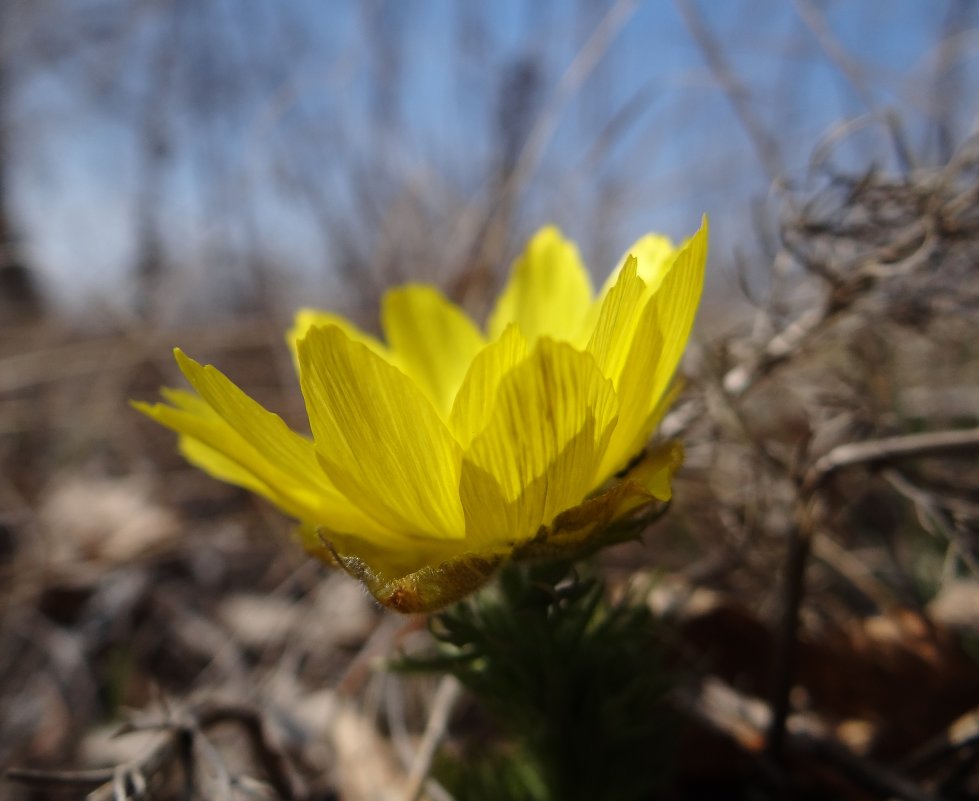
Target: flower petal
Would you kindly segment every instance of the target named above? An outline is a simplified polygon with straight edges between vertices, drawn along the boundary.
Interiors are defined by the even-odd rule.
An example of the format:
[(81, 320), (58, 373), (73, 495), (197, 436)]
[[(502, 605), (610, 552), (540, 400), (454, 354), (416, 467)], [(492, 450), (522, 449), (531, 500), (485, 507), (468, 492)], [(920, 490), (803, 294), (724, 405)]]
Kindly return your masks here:
[(629, 264), (625, 265), (619, 279), (603, 300), (600, 318), (589, 346), (606, 370), (611, 370), (619, 402), (619, 420), (601, 465), (599, 475), (604, 478), (620, 470), (645, 444), (666, 408), (662, 400), (672, 380), (690, 333), (703, 286), (706, 251), (707, 224), (705, 220), (700, 230), (676, 251), (674, 260), (659, 278), (659, 287), (653, 292), (646, 291), (637, 297)]
[(400, 367), (419, 383), (441, 412), (447, 413), (473, 359), (485, 343), (479, 330), (466, 314), (433, 287), (418, 285), (409, 285), (388, 291), (383, 299), (382, 322), (386, 338)]
[(157, 422), (179, 433), (179, 447), (186, 459), (212, 476), (261, 494), (290, 514), (301, 519), (314, 520), (321, 511), (319, 494), (295, 483), (283, 476), (261, 455), (200, 398), (184, 391), (164, 390), (164, 396), (174, 405), (133, 402), (133, 407)]
[(536, 532), (562, 510), (579, 502), (595, 483), (582, 477), (593, 474), (596, 453), (600, 453), (611, 427), (607, 427), (602, 442), (596, 442), (596, 421), (591, 411), (585, 413), (582, 425), (540, 474), (533, 478), (515, 499), (507, 498), (499, 479), (487, 470), (468, 460), (464, 460), (461, 487), (466, 512), (467, 539), (475, 548), (496, 553), (507, 553)]
[(239, 464), (200, 440), (187, 435), (180, 435), (177, 449), (187, 461), (217, 479), (243, 488), (262, 496), (293, 515), (310, 519), (315, 512), (310, 508), (297, 506), (288, 495), (276, 490)]
[[(485, 430), (473, 440), (464, 458), (461, 492), (467, 512), (467, 535), (478, 540), (494, 538), (516, 540), (529, 536), (563, 509), (578, 503), (594, 485), (596, 466), (615, 422), (616, 406), (614, 389), (590, 356), (562, 343), (545, 338), (540, 339), (529, 357), (513, 369), (501, 380), (490, 421)], [(491, 481), (499, 487), (494, 493)]]
[(427, 543), (442, 550), (420, 554), (416, 569), (391, 568), (393, 554), (359, 549), (356, 554), (327, 532), (307, 532), (303, 537), (311, 551), (323, 550), (350, 574), (361, 581), (380, 604), (403, 613), (425, 613), (434, 611), (460, 599), (484, 585), (507, 559), (545, 558), (572, 559), (585, 555), (601, 547), (634, 538), (651, 522), (664, 512), (669, 495), (670, 479), (682, 460), (682, 449), (674, 442), (653, 451), (621, 481), (606, 491), (558, 514), (549, 525), (540, 527), (533, 538), (506, 548), (463, 547), (463, 543)]
[(665, 511), (664, 502), (670, 500), (670, 480), (683, 461), (683, 451), (679, 443), (669, 443), (653, 450), (620, 481), (606, 490), (561, 513), (547, 526), (541, 529), (534, 538), (518, 547), (513, 554), (514, 559), (539, 558), (557, 558), (572, 559), (586, 555), (601, 547), (634, 538), (651, 522)]
[(603, 297), (615, 285), (630, 258), (635, 258), (637, 262), (637, 273), (650, 292), (654, 292), (659, 286), (664, 276), (674, 261), (677, 249), (669, 237), (658, 234), (646, 234), (630, 247), (620, 261), (618, 267), (610, 274), (603, 287), (599, 297)]
[(645, 283), (637, 276), (637, 262), (635, 257), (630, 256), (626, 261), (615, 282), (598, 305), (598, 316), (586, 348), (594, 357), (603, 374), (611, 380), (618, 391), (621, 385), (621, 376), (628, 357), (638, 318), (642, 311), (646, 294)]
[(493, 407), (491, 399), (495, 398), (500, 380), (527, 356), (527, 343), (516, 324), (511, 324), (496, 341), (487, 346), (474, 358), (455, 398), (449, 418), (451, 430), (462, 447), (467, 448), (474, 437), (484, 429), (489, 420)]
[(650, 431), (639, 434), (648, 417), (654, 377), (662, 341), (656, 318), (656, 308), (649, 298), (646, 286), (637, 273), (637, 259), (630, 255), (619, 274), (616, 281), (602, 299), (596, 324), (586, 349), (594, 355), (599, 367), (615, 386), (619, 405), (619, 418), (598, 472), (600, 481), (622, 468), (641, 448)]
[(510, 323), (516, 322), (525, 337), (532, 342), (540, 336), (549, 336), (556, 339), (573, 340), (577, 335), (591, 305), (592, 292), (590, 278), (581, 261), (576, 246), (563, 238), (557, 228), (550, 226), (542, 229), (533, 237), (522, 255), (514, 265), (508, 282), (489, 319), (488, 332), (491, 339), (499, 337)]
[(391, 529), (413, 536), (451, 539), (464, 537), (464, 517), (458, 491), (462, 451), (426, 396), (410, 378), (361, 344), (350, 339), (339, 327), (311, 328), (298, 345), (301, 384), (320, 462), (334, 483), (350, 501)]
[(305, 485), (312, 491), (330, 488), (328, 481), (319, 468), (312, 443), (290, 429), (278, 415), (268, 411), (250, 397), (212, 365), (203, 366), (176, 348), (174, 352), (181, 371), (206, 404), (257, 451), (277, 470), (298, 484)]
[(619, 420), (608, 447), (604, 454), (598, 474), (602, 480), (623, 468), (641, 449), (652, 433), (651, 429), (645, 427), (656, 399), (657, 379), (663, 344), (663, 337), (658, 324), (658, 309), (653, 299), (649, 299), (642, 309), (638, 320), (628, 331), (622, 332), (619, 345), (620, 350), (628, 350), (617, 377), (617, 394), (619, 402)]
[(320, 327), (335, 326), (341, 329), (350, 339), (362, 343), (387, 361), (394, 363), (394, 357), (385, 344), (340, 315), (308, 307), (299, 309), (294, 316), (293, 324), (286, 334), (286, 341), (292, 353), (294, 361), (298, 370), (298, 343), (312, 327)]
[(653, 394), (655, 403), (666, 389), (673, 377), (688, 341), (703, 289), (708, 246), (709, 224), (705, 215), (698, 231), (680, 247), (676, 257), (663, 277), (660, 285), (653, 296), (656, 303), (659, 328), (664, 342), (656, 369), (656, 377)]
[(358, 531), (368, 538), (389, 537), (389, 531), (369, 516), (354, 508), (332, 483), (319, 464), (312, 442), (289, 428), (279, 416), (263, 408), (214, 367), (201, 365), (177, 349), (175, 353), (179, 367), (199, 395), (178, 391), (166, 391), (164, 395), (173, 405), (137, 406), (141, 411), (182, 434), (181, 449), (187, 458), (213, 475), (251, 489), (246, 477), (266, 488), (263, 495), (300, 519), (317, 521), (345, 531)]

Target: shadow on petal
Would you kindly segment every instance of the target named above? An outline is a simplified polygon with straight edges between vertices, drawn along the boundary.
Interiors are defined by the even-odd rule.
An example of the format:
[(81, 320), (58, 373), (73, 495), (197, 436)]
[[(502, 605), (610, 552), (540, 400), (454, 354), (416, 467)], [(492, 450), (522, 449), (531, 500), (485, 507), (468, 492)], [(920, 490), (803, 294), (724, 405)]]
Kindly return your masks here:
[(574, 560), (588, 555), (601, 548), (637, 538), (645, 528), (665, 514), (670, 504), (668, 493), (663, 491), (682, 462), (682, 448), (676, 443), (671, 443), (654, 450), (640, 461), (617, 483), (558, 515), (549, 526), (542, 526), (534, 538), (516, 548), (513, 554), (513, 559), (555, 559)]

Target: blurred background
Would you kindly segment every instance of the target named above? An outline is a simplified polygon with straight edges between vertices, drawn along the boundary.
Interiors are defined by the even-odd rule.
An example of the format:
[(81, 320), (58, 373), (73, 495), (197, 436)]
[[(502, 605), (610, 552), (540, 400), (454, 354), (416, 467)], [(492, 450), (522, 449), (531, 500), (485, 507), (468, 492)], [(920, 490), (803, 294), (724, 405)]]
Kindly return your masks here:
[[(776, 718), (784, 702), (857, 764), (819, 760), (784, 770), (790, 788), (832, 787), (836, 797), (976, 797), (976, 738), (949, 735), (978, 703), (977, 464), (972, 436), (979, 417), (979, 146), (979, 6), (970, 0), (864, 2), (781, 0), (503, 0), (487, 3), (434, 0), (1, 0), (0, 8), (0, 710), (0, 767), (115, 765), (138, 757), (103, 734), (130, 708), (155, 709), (160, 697), (208, 705), (218, 691), (277, 721), (308, 797), (379, 798), (363, 781), (400, 786), (438, 691), (370, 671), (371, 660), (425, 637), (418, 624), (379, 615), (351, 581), (311, 564), (288, 542), (290, 523), (260, 501), (192, 471), (175, 453), (173, 438), (127, 408), (180, 381), (169, 352), (176, 345), (220, 369), (302, 431), (307, 424), (282, 334), (298, 304), (339, 310), (372, 329), (383, 289), (406, 280), (432, 282), (481, 319), (528, 235), (551, 221), (578, 243), (598, 285), (633, 241), (650, 230), (684, 239), (707, 212), (712, 222), (708, 288), (687, 366), (687, 389), (663, 434), (683, 438), (689, 455), (670, 517), (640, 545), (617, 548), (603, 563), (613, 589), (657, 578), (649, 600), (680, 644), (673, 656), (692, 679), (682, 702), (696, 769), (682, 760), (672, 798), (700, 797), (706, 774), (722, 798), (777, 797), (752, 737), (769, 725), (747, 714), (739, 692)], [(819, 460), (850, 444), (952, 431), (951, 446), (915, 441), (896, 456), (884, 446), (849, 468)], [(44, 776), (0, 784), (0, 798), (49, 797)], [(272, 798), (291, 795), (252, 762), (218, 769), (263, 778)], [(809, 569), (801, 604), (786, 591)], [(785, 659), (793, 643), (805, 649), (801, 669)], [(465, 740), (468, 717), (451, 730), (450, 743)], [(366, 759), (368, 780), (349, 767)]]
[[(804, 186), (815, 146), (841, 120), (900, 112), (905, 146), (920, 161), (940, 162), (975, 126), (975, 7), (973, 3), (730, 2), (721, 4), (506, 0), (500, 3), (398, 2), (111, 2), (107, 0), (9, 0), (3, 4), (0, 74), (0, 190), (5, 272), (20, 264), (37, 295), (57, 311), (105, 327), (142, 319), (156, 323), (224, 318), (246, 311), (291, 309), (299, 298), (335, 307), (361, 303), (372, 309), (380, 286), (407, 278), (433, 280), (460, 294), (469, 280), (493, 284), (528, 234), (546, 222), (557, 222), (576, 240), (600, 279), (627, 245), (649, 229), (686, 237), (706, 211), (714, 222), (714, 282), (723, 284), (737, 248), (754, 255), (753, 230), (773, 178)], [(901, 158), (880, 119), (848, 139), (833, 155), (847, 166), (891, 167)]]

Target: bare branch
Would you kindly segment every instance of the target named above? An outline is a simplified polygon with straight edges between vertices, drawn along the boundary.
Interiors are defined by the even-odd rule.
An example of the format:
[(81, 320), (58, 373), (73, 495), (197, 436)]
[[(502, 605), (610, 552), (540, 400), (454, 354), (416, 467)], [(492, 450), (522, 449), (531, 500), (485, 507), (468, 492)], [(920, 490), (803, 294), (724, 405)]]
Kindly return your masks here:
[(417, 801), (421, 798), (427, 776), (437, 749), (446, 734), (450, 716), (461, 694), (461, 685), (453, 676), (447, 675), (440, 681), (422, 740), (415, 757), (407, 782), (404, 797), (407, 801)]
[(891, 437), (862, 442), (848, 443), (837, 447), (817, 460), (807, 473), (803, 482), (804, 489), (811, 493), (836, 471), (856, 465), (879, 465), (909, 458), (934, 456), (979, 451), (979, 428), (972, 429), (931, 432)]

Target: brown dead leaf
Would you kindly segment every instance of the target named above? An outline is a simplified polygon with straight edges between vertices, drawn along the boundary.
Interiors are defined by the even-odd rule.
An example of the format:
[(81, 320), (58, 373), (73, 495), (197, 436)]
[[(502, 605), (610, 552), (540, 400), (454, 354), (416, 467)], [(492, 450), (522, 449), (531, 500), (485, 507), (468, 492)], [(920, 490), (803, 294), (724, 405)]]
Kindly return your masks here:
[(54, 564), (68, 566), (83, 562), (94, 562), (112, 566), (124, 564), (161, 550), (174, 541), (180, 527), (174, 513), (152, 501), (149, 484), (138, 477), (116, 479), (87, 477), (75, 475), (57, 480), (48, 490), (41, 504), (40, 521), (49, 541), (48, 556)]
[(221, 602), (217, 611), (218, 617), (228, 628), (235, 639), (245, 647), (259, 649), (282, 643), (294, 628), (302, 614), (301, 608), (289, 599), (268, 594), (241, 593), (232, 596)]
[(407, 779), (388, 741), (382, 737), (370, 720), (351, 702), (341, 701), (338, 705), (333, 718), (331, 737), (336, 753), (337, 774), (336, 781), (340, 797), (354, 801), (403, 801), (402, 793)]

